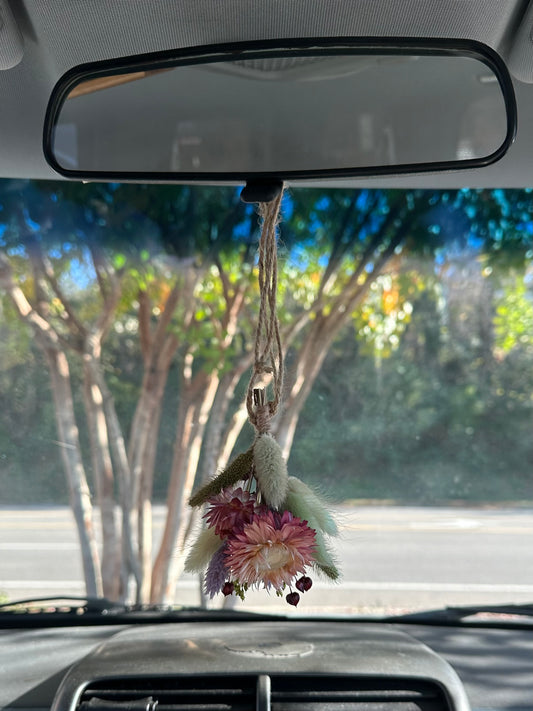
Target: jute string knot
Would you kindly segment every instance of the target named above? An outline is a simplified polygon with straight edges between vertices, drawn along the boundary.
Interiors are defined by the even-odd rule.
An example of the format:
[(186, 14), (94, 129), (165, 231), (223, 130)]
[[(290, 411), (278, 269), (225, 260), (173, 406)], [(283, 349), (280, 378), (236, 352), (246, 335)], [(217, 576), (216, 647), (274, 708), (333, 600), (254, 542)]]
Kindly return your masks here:
[[(273, 202), (259, 204), (259, 214), (262, 219), (262, 226), (259, 246), (258, 277), (260, 301), (254, 348), (254, 364), (247, 392), (246, 403), (249, 420), (259, 433), (269, 432), (270, 420), (276, 413), (280, 404), (283, 382), (283, 357), (277, 313), (277, 228), (283, 191), (276, 198)], [(264, 391), (258, 389), (257, 384), (264, 374), (270, 374), (272, 379), (273, 398), (265, 403)]]
[(269, 365), (264, 361), (260, 361), (259, 363), (254, 364), (253, 368), (254, 372), (260, 375), (265, 373), (270, 374), (274, 373), (273, 372), (273, 367)]
[(270, 432), (270, 427), (271, 417), (268, 404), (256, 407), (254, 412), (256, 420), (255, 426), (258, 434), (264, 434)]

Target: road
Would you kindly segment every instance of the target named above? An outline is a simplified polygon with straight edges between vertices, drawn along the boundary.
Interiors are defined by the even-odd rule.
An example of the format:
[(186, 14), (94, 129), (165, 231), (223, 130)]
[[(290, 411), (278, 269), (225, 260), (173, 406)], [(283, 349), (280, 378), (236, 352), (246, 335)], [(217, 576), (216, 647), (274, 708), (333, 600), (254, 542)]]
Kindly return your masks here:
[[(335, 545), (343, 575), (342, 581), (335, 586), (317, 579), (298, 608), (301, 612), (376, 613), (440, 607), (449, 604), (485, 604), (501, 602), (524, 602), (533, 600), (533, 511), (524, 509), (488, 509), (356, 506), (339, 506), (335, 511), (342, 535)], [(83, 594), (84, 588), (74, 524), (70, 511), (63, 507), (22, 509), (2, 507), (0, 511), (0, 591), (11, 599), (64, 593)], [(198, 580), (192, 576), (182, 576), (176, 591), (176, 601), (186, 604), (198, 604)], [(287, 609), (286, 603), (264, 592), (248, 593), (247, 609)], [(163, 528), (164, 506), (154, 509), (154, 539), (158, 540)]]

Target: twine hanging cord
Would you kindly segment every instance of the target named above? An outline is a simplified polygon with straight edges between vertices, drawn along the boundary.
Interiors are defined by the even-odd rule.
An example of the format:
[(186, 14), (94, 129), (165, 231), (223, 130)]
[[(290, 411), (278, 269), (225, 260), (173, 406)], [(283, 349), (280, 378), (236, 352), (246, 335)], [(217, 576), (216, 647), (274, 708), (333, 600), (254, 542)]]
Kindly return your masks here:
[[(277, 311), (277, 228), (283, 191), (271, 202), (259, 204), (259, 214), (262, 219), (262, 228), (259, 246), (258, 277), (260, 297), (260, 302), (254, 349), (254, 365), (246, 396), (246, 403), (249, 419), (259, 434), (269, 431), (271, 418), (276, 414), (280, 403), (283, 383), (283, 357)], [(256, 388), (257, 383), (262, 380), (264, 374), (272, 374), (273, 399), (265, 403), (262, 392)]]

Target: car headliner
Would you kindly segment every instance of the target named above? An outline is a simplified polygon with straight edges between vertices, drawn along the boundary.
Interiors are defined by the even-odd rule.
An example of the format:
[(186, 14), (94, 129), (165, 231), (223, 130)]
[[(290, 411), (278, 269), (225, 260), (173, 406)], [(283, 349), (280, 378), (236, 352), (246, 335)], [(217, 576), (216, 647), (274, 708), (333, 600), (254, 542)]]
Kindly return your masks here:
[(513, 77), (518, 106), (518, 136), (507, 156), (495, 165), (480, 169), (451, 173), (330, 182), (329, 185), (367, 185), (379, 187), (524, 187), (533, 185), (533, 43), (530, 32), (533, 22), (533, 3), (522, 0), (129, 0), (10, 0), (0, 0), (0, 176), (16, 178), (58, 178), (43, 158), (42, 134), (45, 111), (52, 88), (63, 73), (81, 63), (155, 51), (217, 43), (261, 39), (327, 36), (331, 37), (350, 36), (437, 37), (468, 38), (483, 42), (499, 52), (507, 63)]

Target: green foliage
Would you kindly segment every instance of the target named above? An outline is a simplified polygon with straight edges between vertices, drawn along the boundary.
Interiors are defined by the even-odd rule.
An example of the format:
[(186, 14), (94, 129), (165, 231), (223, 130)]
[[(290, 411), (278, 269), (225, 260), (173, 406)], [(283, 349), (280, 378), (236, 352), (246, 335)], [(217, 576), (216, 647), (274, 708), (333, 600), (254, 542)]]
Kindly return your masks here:
[(399, 344), (401, 336), (409, 323), (413, 307), (408, 296), (422, 287), (420, 277), (416, 274), (410, 273), (410, 280), (403, 275), (399, 276), (389, 273), (377, 277), (372, 283), (368, 294), (361, 307), (354, 312), (353, 316), (358, 335), (363, 345), (362, 353), (371, 353), (380, 358), (389, 357)]
[[(532, 381), (532, 303), (526, 278), (531, 257), (533, 194), (526, 190), (391, 191), (377, 190), (294, 190), (284, 198), (279, 277), (280, 322), (286, 327), (304, 313), (328, 315), (372, 241), (382, 250), (399, 234), (401, 238), (388, 272), (375, 278), (364, 302), (352, 313), (352, 322), (332, 348), (300, 421), (290, 464), (297, 475), (331, 486), (340, 497), (388, 497), (427, 502), (450, 498), (483, 499), (527, 496)], [(35, 299), (37, 287), (29, 263), (29, 249), (42, 249), (59, 283), (85, 324), (94, 323), (101, 311), (103, 297), (96, 283), (93, 254), (96, 250), (109, 267), (104, 283), (113, 275), (121, 276), (121, 299), (103, 353), (105, 372), (124, 431), (128, 433), (142, 375), (137, 299), (147, 294), (150, 305), (150, 325), (155, 327), (174, 285), (187, 289), (186, 270), (194, 270), (194, 318), (184, 327), (185, 305), (180, 303), (168, 328), (180, 343), (165, 395), (157, 457), (156, 497), (164, 498), (172, 453), (179, 380), (175, 375), (186, 348), (195, 355), (194, 367), (225, 373), (252, 344), (257, 303), (256, 266), (257, 218), (252, 207), (241, 204), (237, 190), (192, 187), (7, 181), (0, 184), (0, 244), (28, 298)], [(3, 502), (67, 501), (53, 406), (42, 357), (33, 344), (29, 329), (16, 318), (12, 306), (0, 295), (0, 411), (0, 489)], [(244, 306), (231, 339), (224, 318), (227, 300), (239, 290), (244, 293)], [(82, 363), (70, 357), (84, 454), (90, 461), (79, 390)], [(56, 329), (66, 335), (65, 314), (49, 286), (45, 294)], [(304, 333), (288, 357), (289, 379), (294, 358)], [(368, 259), (361, 280), (372, 272), (373, 262)], [(320, 284), (329, 263), (333, 277)], [(321, 289), (319, 306), (312, 307)]]
[(512, 273), (503, 285), (497, 302), (494, 323), (496, 338), (496, 345), (505, 356), (517, 347), (533, 346), (533, 296), (527, 288), (523, 275)]
[[(441, 282), (431, 286), (431, 278), (424, 279), (427, 287), (412, 298), (413, 310), (408, 324), (397, 348), (376, 368), (376, 360), (359, 338), (353, 347), (353, 332), (347, 329), (331, 351), (300, 421), (288, 468), (344, 498), (393, 499), (406, 502), (437, 503), (454, 499), (478, 501), (530, 499), (531, 463), (533, 456), (530, 419), (533, 409), (533, 350), (528, 343), (517, 341), (507, 357), (501, 358), (497, 339), (490, 341), (490, 331), (484, 331), (489, 343), (479, 343), (485, 294), (481, 291), (468, 312), (450, 310), (455, 290), (462, 288), (459, 272), (446, 282), (446, 295)], [(449, 341), (459, 324), (472, 338)], [(490, 315), (494, 323), (500, 322), (499, 299), (496, 295)], [(505, 284), (522, 282), (503, 278)]]

